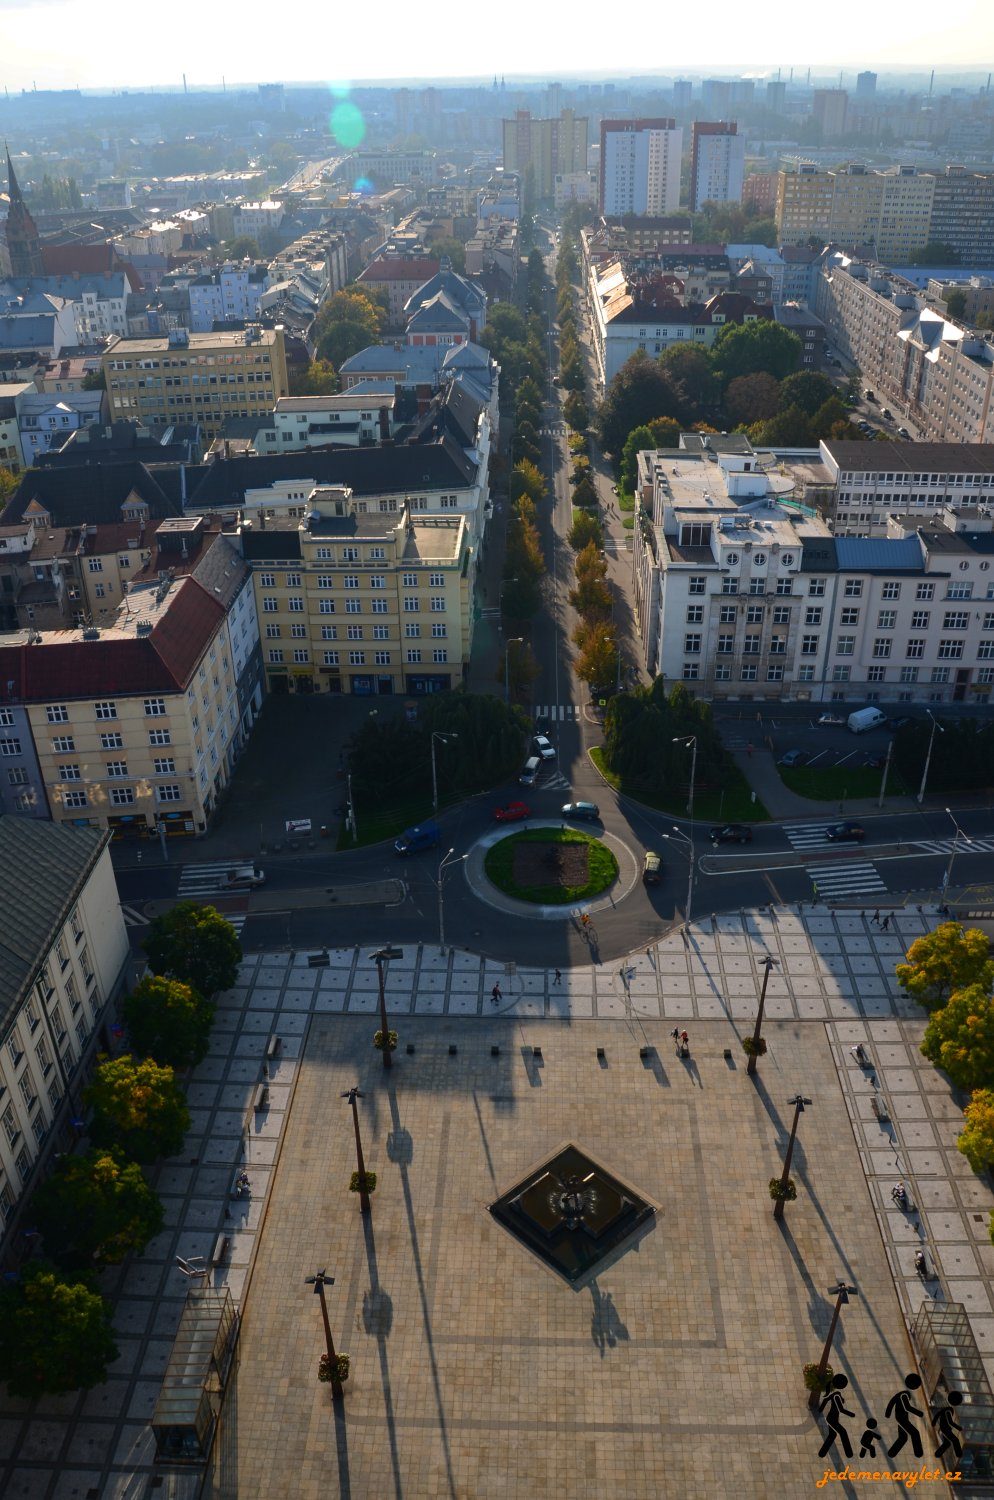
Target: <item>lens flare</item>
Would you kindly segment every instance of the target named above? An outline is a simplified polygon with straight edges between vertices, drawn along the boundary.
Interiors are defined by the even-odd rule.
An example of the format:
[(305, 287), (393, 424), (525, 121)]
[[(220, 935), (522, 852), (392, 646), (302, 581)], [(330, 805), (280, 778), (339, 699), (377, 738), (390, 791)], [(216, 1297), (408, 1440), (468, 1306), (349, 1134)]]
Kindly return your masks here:
[(354, 149), (360, 145), (366, 134), (365, 124), (360, 108), (350, 101), (344, 99), (333, 108), (330, 119), (330, 130), (338, 145), (346, 149)]

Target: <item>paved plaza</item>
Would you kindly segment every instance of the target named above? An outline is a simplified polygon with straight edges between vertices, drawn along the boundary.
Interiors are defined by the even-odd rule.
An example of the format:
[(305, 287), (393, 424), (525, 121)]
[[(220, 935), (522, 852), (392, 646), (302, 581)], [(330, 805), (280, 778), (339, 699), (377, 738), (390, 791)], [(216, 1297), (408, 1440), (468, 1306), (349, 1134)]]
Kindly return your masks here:
[[(307, 954), (247, 954), (235, 989), (222, 997), (210, 1052), (189, 1086), (193, 1122), (186, 1153), (158, 1173), (168, 1226), (139, 1259), (104, 1274), (122, 1354), (106, 1384), (84, 1395), (0, 1406), (0, 1493), (18, 1500), (89, 1500), (160, 1493), (193, 1500), (202, 1474), (153, 1470), (150, 1420), (188, 1286), (174, 1259), (208, 1254), (220, 1229), (231, 1236), (231, 1256), (210, 1280), (231, 1288), (244, 1320), (204, 1494), (219, 1497), (502, 1497), (805, 1495), (840, 1457), (818, 1458), (825, 1427), (808, 1412), (799, 1372), (819, 1355), (833, 1307), (826, 1290), (842, 1275), (859, 1289), (843, 1316), (833, 1365), (848, 1376), (853, 1438), (871, 1413), (887, 1434), (884, 1407), (912, 1366), (906, 1323), (925, 1296), (912, 1256), (922, 1242), (940, 1274), (934, 1294), (966, 1305), (990, 1375), (994, 1374), (994, 1254), (985, 1229), (992, 1196), (954, 1147), (961, 1116), (943, 1081), (917, 1053), (923, 1018), (894, 985), (893, 964), (935, 913), (899, 913), (885, 934), (861, 915), (814, 908), (709, 917), (620, 964), (563, 971), (515, 970), (425, 945), (389, 964), (387, 999), (401, 1045), (388, 1075), (370, 1044), (376, 1024), (376, 972), (368, 950), (332, 950), (327, 967), (310, 968)], [(488, 1215), (488, 1203), (569, 1140), (653, 1203), (656, 1217), (578, 1289), (569, 1286)], [(353, 1363), (339, 1408), (315, 1374), (324, 1345), (319, 1303), (302, 1279), (323, 1266), (337, 1279), (327, 1295), (335, 1341)], [(799, 1193), (780, 1227), (773, 1221), (766, 1182), (779, 1171), (798, 1089), (812, 1101), (800, 1120), (793, 1170)], [(347, 1189), (355, 1161), (350, 1112), (340, 1093), (358, 1082), (367, 1167), (379, 1175), (368, 1221)], [(740, 1040), (752, 1028), (765, 954), (777, 959), (767, 994), (769, 1052), (749, 1080)], [(848, 1051), (862, 1041), (892, 1120), (880, 1125), (871, 1110), (872, 1076)], [(252, 1109), (272, 1035), (283, 1039), (264, 1110)], [(917, 1230), (889, 1197), (900, 1176), (922, 1210)], [(668, 1032), (678, 1021), (691, 1032), (691, 1059), (676, 1058)], [(250, 1201), (230, 1196), (243, 1165), (253, 1185)]]

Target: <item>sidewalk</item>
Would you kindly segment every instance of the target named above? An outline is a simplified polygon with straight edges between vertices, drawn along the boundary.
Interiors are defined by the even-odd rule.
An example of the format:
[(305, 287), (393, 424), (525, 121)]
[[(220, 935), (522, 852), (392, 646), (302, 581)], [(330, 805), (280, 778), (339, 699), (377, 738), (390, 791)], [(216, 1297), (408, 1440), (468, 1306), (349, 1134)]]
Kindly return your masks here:
[[(827, 817), (839, 812), (839, 803), (834, 800), (816, 800), (803, 797), (786, 786), (781, 778), (773, 753), (757, 746), (750, 755), (748, 749), (734, 748), (729, 752), (751, 788), (764, 805), (773, 821)], [(901, 813), (919, 811), (917, 801), (911, 796), (887, 796), (884, 808), (878, 807), (877, 797), (845, 799), (845, 815), (849, 817), (865, 817), (877, 813)]]

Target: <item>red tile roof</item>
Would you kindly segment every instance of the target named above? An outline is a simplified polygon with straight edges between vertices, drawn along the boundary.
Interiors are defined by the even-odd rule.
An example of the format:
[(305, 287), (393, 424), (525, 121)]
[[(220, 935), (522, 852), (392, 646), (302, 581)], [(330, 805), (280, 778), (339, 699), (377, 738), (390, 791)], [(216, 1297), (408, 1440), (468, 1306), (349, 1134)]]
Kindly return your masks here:
[[(66, 641), (59, 638), (62, 633), (50, 633), (37, 645), (0, 646), (0, 695), (12, 701), (63, 701), (84, 698), (105, 698), (150, 692), (176, 692), (184, 689), (224, 615), (224, 608), (193, 579), (183, 579), (147, 636), (115, 635), (112, 630), (92, 641), (83, 641), (78, 634)], [(8, 682), (15, 684), (10, 692), (5, 689)]]
[(425, 282), (438, 273), (440, 266), (438, 259), (410, 257), (383, 257), (370, 263), (356, 278), (359, 283), (366, 282), (419, 280)]

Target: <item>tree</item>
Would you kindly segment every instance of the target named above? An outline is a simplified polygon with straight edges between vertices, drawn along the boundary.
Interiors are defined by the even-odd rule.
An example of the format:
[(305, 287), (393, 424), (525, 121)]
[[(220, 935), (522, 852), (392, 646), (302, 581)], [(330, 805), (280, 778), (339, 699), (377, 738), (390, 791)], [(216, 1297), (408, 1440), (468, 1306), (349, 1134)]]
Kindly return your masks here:
[(797, 335), (770, 320), (761, 319), (749, 323), (727, 324), (720, 329), (712, 349), (712, 366), (725, 388), (734, 377), (763, 371), (782, 381), (797, 368), (801, 353), (801, 342)]
[(89, 371), (85, 374), (81, 383), (81, 387), (83, 391), (106, 390), (106, 381), (103, 369), (101, 366), (100, 368)]
[(533, 650), (528, 642), (520, 641), (512, 641), (507, 644), (497, 677), (500, 682), (507, 682), (511, 698), (525, 698), (540, 674), (541, 669)]
[(633, 493), (636, 487), (638, 455), (640, 451), (654, 449), (653, 435), (649, 426), (642, 425), (631, 430), (625, 441), (622, 451), (620, 467), (620, 479), (622, 487), (627, 493)]
[(317, 354), (320, 359), (329, 361), (337, 371), (346, 359), (378, 340), (387, 316), (382, 307), (358, 289), (346, 289), (336, 293), (321, 306), (314, 323), (314, 336), (317, 342)]
[(536, 465), (527, 460), (520, 460), (512, 470), (508, 485), (508, 496), (513, 505), (523, 494), (537, 505), (546, 497), (546, 481)]
[(785, 410), (793, 406), (797, 406), (810, 417), (814, 416), (825, 403), (836, 396), (836, 389), (832, 381), (819, 372), (800, 370), (786, 377), (780, 387), (779, 410)]
[(206, 1056), (216, 1007), (189, 985), (157, 975), (146, 975), (125, 999), (124, 1014), (132, 1047), (137, 1055), (151, 1057), (161, 1064), (179, 1068), (195, 1065)]
[(40, 1186), (32, 1201), (32, 1213), (49, 1255), (66, 1270), (77, 1270), (99, 1264), (118, 1264), (131, 1252), (141, 1252), (164, 1225), (163, 1206), (136, 1162), (127, 1162), (120, 1153), (96, 1150), (81, 1156), (62, 1156), (53, 1174)]
[(812, 422), (799, 407), (793, 406), (782, 411), (767, 421), (756, 424), (750, 429), (750, 439), (760, 444), (787, 447), (810, 447), (816, 444)]
[(574, 509), (571, 527), (567, 539), (571, 547), (578, 553), (591, 543), (598, 548), (602, 545), (603, 539), (601, 527), (597, 517), (584, 510)]
[(118, 1146), (135, 1161), (146, 1163), (178, 1154), (190, 1122), (190, 1115), (170, 1067), (161, 1067), (150, 1058), (138, 1062), (127, 1053), (99, 1064), (83, 1096), (85, 1104), (93, 1110), (90, 1136), (97, 1146)]
[(217, 991), (231, 989), (236, 981), (243, 950), (234, 929), (214, 907), (201, 905), (192, 901), (182, 901), (153, 921), (142, 945), (153, 973), (166, 975), (191, 985), (203, 996), (210, 997)]
[(967, 1159), (975, 1172), (982, 1173), (994, 1164), (994, 1090), (986, 1088), (974, 1091), (964, 1113), (964, 1127), (957, 1140), (957, 1147)]
[(303, 396), (320, 396), (336, 394), (339, 389), (339, 379), (333, 366), (328, 360), (313, 360), (302, 369), (294, 369), (288, 373), (289, 394), (296, 397)]
[(658, 449), (666, 449), (678, 447), (681, 428), (681, 424), (673, 418), (669, 417), (653, 419), (647, 424), (652, 440), (652, 447)]
[(573, 638), (579, 652), (574, 665), (577, 674), (589, 684), (601, 684), (615, 680), (618, 666), (618, 646), (614, 631), (610, 624), (602, 621), (590, 624), (582, 623), (575, 628)]
[(17, 1281), (0, 1287), (0, 1377), (13, 1395), (29, 1399), (92, 1387), (106, 1380), (108, 1366), (118, 1357), (107, 1303), (82, 1280), (65, 1281), (41, 1262), (27, 1262)]
[(19, 486), (19, 478), (8, 467), (0, 467), (0, 508)]
[(601, 443), (609, 452), (620, 455), (627, 437), (634, 427), (645, 425), (660, 417), (669, 417), (681, 422), (683, 405), (670, 376), (659, 363), (640, 351), (628, 359), (611, 382), (597, 415)]
[(225, 257), (232, 261), (240, 261), (246, 259), (258, 261), (262, 258), (258, 243), (252, 236), (243, 235), (234, 238), (225, 245)]
[(454, 272), (461, 274), (465, 272), (465, 246), (463, 242), (453, 236), (445, 236), (432, 241), (430, 247), (432, 254), (438, 258), (447, 257)]
[(739, 425), (748, 425), (771, 417), (777, 412), (780, 387), (775, 378), (763, 370), (754, 374), (734, 377), (730, 382), (724, 396), (725, 409), (730, 422)]
[(994, 1001), (981, 985), (973, 984), (954, 992), (944, 1006), (933, 1011), (928, 1022), (920, 1049), (923, 1055), (944, 1071), (956, 1087), (971, 1091), (994, 1084)]
[(947, 921), (913, 942), (906, 954), (907, 961), (896, 966), (895, 973), (901, 987), (928, 1011), (944, 1005), (954, 991), (978, 985), (989, 993), (994, 983), (994, 962), (990, 957), (990, 941), (983, 931), (973, 928), (964, 929), (960, 923)]
[(570, 391), (563, 405), (564, 416), (568, 426), (577, 432), (585, 431), (589, 423), (589, 410), (584, 396), (578, 391)]
[(684, 342), (669, 346), (659, 357), (659, 363), (669, 376), (677, 393), (689, 413), (700, 415), (715, 404), (718, 394), (712, 364), (708, 352), (696, 345)]
[(938, 241), (929, 241), (914, 259), (914, 263), (921, 266), (949, 266), (958, 265), (960, 260), (959, 254), (950, 243)]
[(946, 294), (945, 303), (947, 315), (951, 318), (962, 319), (966, 311), (966, 292), (961, 288), (954, 288)]
[(581, 394), (586, 390), (586, 376), (581, 356), (578, 355), (572, 358), (562, 360), (560, 367), (560, 385), (570, 393)]

